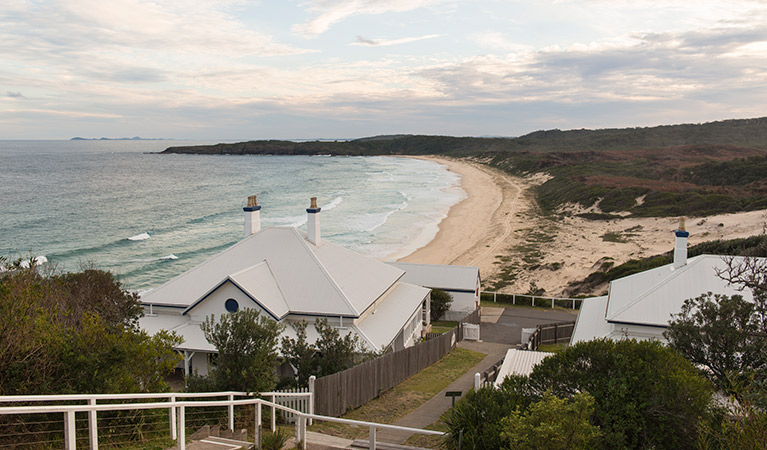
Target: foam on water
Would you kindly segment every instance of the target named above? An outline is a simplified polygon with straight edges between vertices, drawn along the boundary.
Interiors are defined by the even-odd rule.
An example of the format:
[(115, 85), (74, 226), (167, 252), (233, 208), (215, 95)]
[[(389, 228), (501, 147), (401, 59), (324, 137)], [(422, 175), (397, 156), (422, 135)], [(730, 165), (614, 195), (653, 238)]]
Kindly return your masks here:
[[(248, 195), (258, 194), (263, 227), (294, 226), (305, 231), (310, 196), (317, 196), (321, 211), (322, 236), (339, 245), (373, 257), (392, 259), (409, 253), (431, 241), (450, 206), (463, 199), (458, 176), (433, 161), (386, 157), (347, 157), (154, 155), (145, 152), (161, 151), (170, 144), (159, 141), (78, 141), (22, 142), (0, 141), (4, 170), (0, 171), (0, 198), (5, 202), (0, 210), (0, 255), (45, 254), (61, 270), (78, 270), (82, 263), (91, 263), (121, 275), (126, 286), (135, 290), (152, 288), (193, 267), (242, 239), (244, 203)], [(38, 196), (41, 189), (51, 195)]]

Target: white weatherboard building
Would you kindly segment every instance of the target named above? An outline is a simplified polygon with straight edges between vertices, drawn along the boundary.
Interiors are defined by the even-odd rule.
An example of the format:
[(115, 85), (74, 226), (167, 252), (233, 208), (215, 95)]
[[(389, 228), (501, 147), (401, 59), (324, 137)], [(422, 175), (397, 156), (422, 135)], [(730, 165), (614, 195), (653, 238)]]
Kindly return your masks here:
[(309, 342), (317, 339), (312, 323), (319, 318), (325, 318), (343, 333), (355, 334), (368, 349), (378, 351), (391, 346), (396, 350), (412, 345), (420, 339), (424, 327), (429, 325), (430, 289), (403, 282), (403, 270), (351, 251), (321, 239), (319, 215), (321, 210), (314, 197), (308, 210), (307, 234), (291, 227), (260, 228), (260, 207), (252, 195), (246, 208), (245, 239), (140, 297), (146, 313), (139, 325), (152, 335), (162, 329), (174, 331), (183, 337), (185, 341), (178, 349), (184, 353), (185, 373), (208, 374), (210, 356), (217, 351), (205, 338), (199, 326), (210, 315), (218, 316), (244, 308), (252, 308), (286, 326), (283, 335), (295, 337), (295, 330), (290, 324), (304, 319), (311, 324), (307, 328)]
[(433, 289), (438, 289), (448, 292), (453, 298), (450, 308), (444, 315), (443, 320), (460, 320), (478, 308), (480, 303), (480, 288), (481, 280), (478, 267), (472, 266), (459, 266), (389, 262), (391, 266), (405, 271), (402, 281)]
[[(632, 338), (637, 339), (657, 339), (665, 342), (663, 335), (673, 315), (680, 313), (685, 300), (698, 297), (709, 292), (731, 296), (737, 294), (750, 302), (753, 298), (750, 290), (741, 290), (716, 275), (726, 269), (726, 262), (722, 256), (708, 255), (687, 258), (687, 240), (689, 236), (682, 223), (675, 232), (676, 238), (673, 263), (612, 281), (607, 296), (586, 299), (582, 304), (570, 344), (605, 337), (612, 339)], [(735, 265), (743, 257), (733, 257)]]

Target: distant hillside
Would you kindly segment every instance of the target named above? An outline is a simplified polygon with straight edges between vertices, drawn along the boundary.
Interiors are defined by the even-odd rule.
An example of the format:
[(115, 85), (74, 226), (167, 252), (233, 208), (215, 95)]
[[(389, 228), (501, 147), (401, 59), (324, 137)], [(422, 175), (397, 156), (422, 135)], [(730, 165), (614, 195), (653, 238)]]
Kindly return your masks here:
[(474, 158), (514, 174), (548, 173), (553, 177), (537, 189), (538, 202), (545, 212), (556, 213), (563, 205), (576, 203), (586, 208), (596, 204), (599, 209), (588, 218), (612, 218), (614, 213), (626, 211), (639, 216), (703, 215), (767, 208), (767, 117), (754, 119), (730, 120), (707, 123), (619, 129), (538, 131), (516, 138), (492, 138), (404, 135), (381, 136), (337, 142), (254, 141), (230, 144), (169, 148), (162, 153), (209, 154), (354, 155), (431, 155)]

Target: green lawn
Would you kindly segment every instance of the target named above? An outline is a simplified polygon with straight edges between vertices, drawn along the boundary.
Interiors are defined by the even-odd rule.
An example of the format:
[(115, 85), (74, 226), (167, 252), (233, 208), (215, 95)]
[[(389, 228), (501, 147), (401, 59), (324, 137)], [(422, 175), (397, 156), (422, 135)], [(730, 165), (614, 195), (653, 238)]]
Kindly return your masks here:
[[(413, 411), (444, 389), (451, 383), (481, 361), (487, 355), (464, 349), (456, 348), (437, 362), (406, 380), (377, 398), (356, 409), (349, 412), (341, 417), (348, 419), (360, 420), (391, 424)], [(362, 438), (367, 436), (369, 429), (327, 422), (321, 423), (316, 422), (310, 430), (352, 439)]]
[(437, 333), (444, 333), (449, 331), (458, 325), (456, 321), (431, 321), (432, 328), (432, 332)]

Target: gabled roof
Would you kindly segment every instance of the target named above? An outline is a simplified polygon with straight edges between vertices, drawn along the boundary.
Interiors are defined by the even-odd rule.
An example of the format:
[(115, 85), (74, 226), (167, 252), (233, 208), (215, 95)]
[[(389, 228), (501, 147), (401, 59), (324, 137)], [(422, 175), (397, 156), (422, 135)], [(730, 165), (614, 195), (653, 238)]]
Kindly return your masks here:
[(605, 318), (610, 322), (666, 327), (672, 315), (679, 313), (685, 300), (697, 297), (708, 292), (727, 295), (739, 294), (748, 300), (752, 298), (749, 290), (740, 291), (716, 275), (718, 270), (722, 271), (727, 267), (722, 256), (708, 255), (701, 255), (688, 260), (686, 265), (676, 269), (670, 264), (613, 281), (610, 286), (609, 298)]
[(398, 283), (386, 296), (384, 301), (380, 302), (373, 311), (355, 325), (361, 332), (363, 339), (374, 346), (374, 351), (379, 351), (387, 347), (394, 339), (401, 330), (403, 325), (403, 318), (407, 318), (415, 312), (420, 310), (422, 302), (429, 293), (429, 289), (405, 283)]
[(263, 229), (142, 296), (141, 303), (187, 307), (196, 303), (210, 293), (211, 289), (229, 279), (277, 317), (283, 317), (286, 308), (291, 313), (357, 317), (398, 280), (404, 272), (386, 264), (344, 249), (327, 241), (316, 246), (308, 242), (302, 233), (292, 227)]
[(387, 264), (406, 272), (401, 281), (408, 283), (416, 284), (436, 289), (458, 291), (474, 292), (476, 288), (479, 275), (479, 269), (475, 266), (465, 266), (443, 265), (409, 263), (391, 262)]

